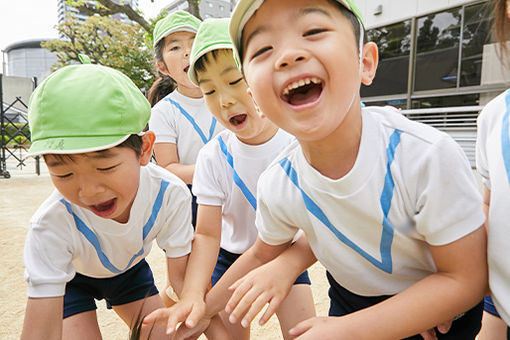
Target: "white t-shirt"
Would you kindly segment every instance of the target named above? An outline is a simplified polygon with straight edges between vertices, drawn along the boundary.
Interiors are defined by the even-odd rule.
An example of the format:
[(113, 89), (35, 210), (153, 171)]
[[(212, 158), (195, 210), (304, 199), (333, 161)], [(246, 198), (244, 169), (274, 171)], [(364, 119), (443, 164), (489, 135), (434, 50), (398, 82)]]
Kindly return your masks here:
[(482, 178), (483, 183), (490, 191), (490, 204), (488, 220), (488, 249), (489, 283), (493, 300), (498, 312), (505, 322), (510, 325), (510, 205), (510, 150), (509, 127), (510, 103), (510, 90), (507, 90), (488, 103), (479, 115), (476, 150), (476, 159), (477, 169)]
[[(193, 181), (193, 193), (197, 198), (197, 203), (201, 205), (222, 206), (222, 218), (221, 247), (229, 252), (240, 254), (247, 250), (255, 241), (257, 237), (257, 231), (255, 227), (256, 189), (258, 179), (263, 170), (271, 163), (280, 152), (293, 141), (294, 137), (280, 129), (272, 139), (261, 145), (248, 145), (240, 141), (232, 131), (224, 130), (201, 150), (197, 159)], [(234, 168), (242, 183), (238, 180), (234, 181)], [(232, 159), (233, 169), (229, 162), (224, 149)], [(241, 189), (244, 183), (245, 188)]]
[(28, 283), (28, 297), (43, 297), (64, 296), (65, 286), (74, 276), (76, 272), (95, 278), (109, 278), (120, 274), (131, 268), (149, 254), (153, 240), (157, 241), (159, 247), (164, 250), (170, 259), (190, 254), (193, 235), (190, 213), (190, 192), (184, 183), (174, 175), (152, 163), (141, 168), (139, 188), (131, 209), (129, 221), (123, 224), (110, 219), (101, 218), (90, 211), (70, 203), (56, 190), (50, 196), (39, 208), (31, 219), (24, 252), (25, 268), (25, 278)]
[(339, 180), (333, 180), (322, 175), (307, 162), (298, 143), (291, 144), (268, 168), (261, 176), (258, 185), (258, 206), (256, 223), (261, 239), (272, 246), (290, 241), (299, 228), (304, 231), (315, 255), (340, 285), (356, 294), (370, 296), (396, 294), (437, 270), (428, 245), (445, 245), (461, 238), (479, 228), (485, 220), (481, 205), (481, 197), (467, 159), (460, 147), (446, 134), (425, 125), (410, 121), (393, 108), (370, 107), (362, 109), (362, 136), (358, 155), (352, 170)]
[(195, 164), (198, 153), (201, 148), (219, 132), (224, 129), (222, 125), (216, 122), (213, 116), (209, 111), (206, 106), (204, 98), (192, 98), (184, 96), (175, 90), (157, 103), (151, 110), (151, 117), (149, 121), (149, 129), (155, 133), (156, 137), (155, 143), (171, 143), (176, 144), (180, 163), (186, 165)]

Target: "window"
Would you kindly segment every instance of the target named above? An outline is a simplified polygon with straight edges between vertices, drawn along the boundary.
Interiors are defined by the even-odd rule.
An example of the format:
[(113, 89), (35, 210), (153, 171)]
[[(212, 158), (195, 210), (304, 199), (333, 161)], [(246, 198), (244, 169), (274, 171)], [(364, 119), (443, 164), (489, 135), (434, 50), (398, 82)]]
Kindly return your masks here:
[(470, 6), (466, 6), (464, 12), (464, 22), (463, 33), (462, 50), (461, 71), (460, 86), (473, 86), (480, 85), (483, 48), (485, 44), (490, 43), (489, 39), (490, 35), (490, 29), (492, 22), (488, 4), (483, 3)]
[(407, 20), (396, 24), (367, 31), (368, 40), (374, 42), (378, 45), (380, 59), (375, 78), (371, 86), (367, 87), (363, 86), (361, 92), (361, 96), (374, 96), (406, 93), (408, 88), (408, 78), (409, 60), (411, 41), (411, 20)]
[(460, 32), (461, 24), (461, 8), (456, 8), (450, 10), (425, 16), (417, 19), (417, 23), (415, 79), (414, 88), (417, 91), (450, 88), (456, 88), (457, 82)]

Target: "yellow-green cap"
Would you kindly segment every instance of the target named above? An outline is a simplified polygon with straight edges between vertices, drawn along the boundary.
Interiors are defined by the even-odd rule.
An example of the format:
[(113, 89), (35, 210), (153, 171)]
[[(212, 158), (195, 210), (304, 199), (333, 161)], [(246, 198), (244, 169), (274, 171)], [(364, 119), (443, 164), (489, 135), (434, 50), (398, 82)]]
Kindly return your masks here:
[[(241, 60), (239, 52), (242, 47), (242, 32), (246, 24), (256, 11), (262, 4), (265, 0), (240, 0), (234, 10), (231, 17), (229, 29), (231, 38), (234, 45), (234, 53), (237, 59)], [(359, 20), (361, 25), (364, 25), (361, 12), (354, 2), (353, 0), (336, 0), (354, 14)]]
[(190, 64), (188, 72), (188, 76), (193, 83), (198, 86), (198, 81), (196, 77), (195, 66), (196, 63), (202, 56), (211, 51), (219, 49), (234, 49), (229, 34), (229, 18), (210, 18), (203, 21), (199, 28), (194, 40), (190, 56)]
[(103, 150), (113, 147), (123, 142), (132, 134), (138, 134), (143, 131), (150, 117), (151, 107), (144, 95), (129, 78), (120, 72), (108, 67), (90, 64), (65, 66), (46, 78), (35, 90), (29, 99), (28, 116), (32, 142), (29, 152), (30, 157), (41, 154), (65, 154), (82, 153)]
[(189, 13), (181, 10), (179, 10), (169, 14), (164, 18), (158, 21), (155, 26), (153, 33), (153, 39), (154, 41), (153, 46), (155, 47), (160, 40), (163, 39), (170, 34), (183, 31), (186, 32), (196, 33), (202, 21)]

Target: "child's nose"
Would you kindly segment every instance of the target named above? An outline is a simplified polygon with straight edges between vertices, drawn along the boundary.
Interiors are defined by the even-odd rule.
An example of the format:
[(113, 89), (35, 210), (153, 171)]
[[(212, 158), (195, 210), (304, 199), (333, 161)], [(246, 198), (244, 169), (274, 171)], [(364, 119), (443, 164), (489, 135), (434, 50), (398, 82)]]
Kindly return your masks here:
[(84, 179), (80, 183), (79, 194), (80, 198), (89, 199), (87, 198), (92, 198), (96, 195), (101, 193), (105, 190), (103, 185), (97, 181)]
[(292, 66), (295, 64), (305, 61), (308, 59), (307, 53), (305, 51), (293, 49), (287, 49), (277, 60), (275, 66), (278, 70)]
[(220, 100), (222, 108), (228, 108), (230, 106), (234, 103), (234, 99), (231, 96), (227, 95), (222, 95), (220, 98)]

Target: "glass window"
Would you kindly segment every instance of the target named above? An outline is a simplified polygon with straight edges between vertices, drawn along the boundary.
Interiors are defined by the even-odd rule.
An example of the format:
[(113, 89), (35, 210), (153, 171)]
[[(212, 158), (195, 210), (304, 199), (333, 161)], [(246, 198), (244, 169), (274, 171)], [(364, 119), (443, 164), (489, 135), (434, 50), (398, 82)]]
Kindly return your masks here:
[(407, 100), (405, 99), (397, 99), (393, 100), (385, 100), (379, 101), (365, 102), (366, 107), (371, 106), (392, 106), (396, 108), (402, 109), (406, 109), (407, 105)]
[(374, 29), (367, 31), (368, 40), (376, 43), (379, 50), (379, 63), (376, 74), (372, 85), (368, 87), (362, 86), (361, 93), (362, 97), (399, 94), (406, 93), (408, 85), (408, 78), (409, 58), (411, 42), (411, 19), (397, 24)]
[(417, 91), (450, 88), (456, 87), (457, 81), (459, 48), (461, 17), (461, 8), (457, 8), (421, 17), (417, 21), (417, 37), (416, 54), (415, 77), (414, 89)]
[(486, 3), (483, 3), (465, 7), (464, 14), (464, 25), (462, 47), (461, 73), (460, 86), (467, 86), (480, 85), (483, 48), (485, 44), (490, 43), (490, 28), (492, 23), (492, 19), (489, 8)]
[(433, 108), (446, 107), (469, 106), (475, 106), (479, 105), (480, 94), (476, 93), (477, 94), (462, 95), (444, 96), (421, 98), (412, 99), (412, 103), (411, 105), (413, 109)]

